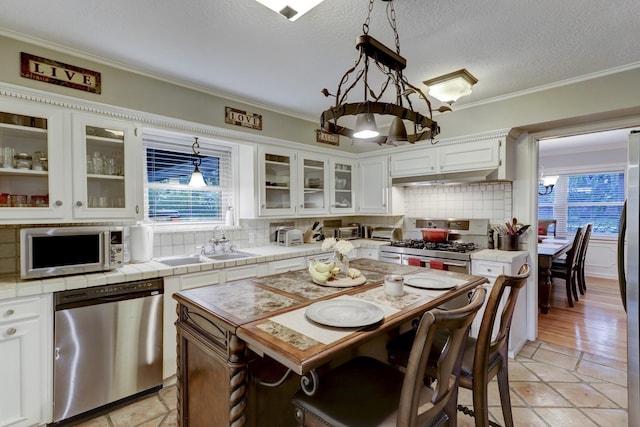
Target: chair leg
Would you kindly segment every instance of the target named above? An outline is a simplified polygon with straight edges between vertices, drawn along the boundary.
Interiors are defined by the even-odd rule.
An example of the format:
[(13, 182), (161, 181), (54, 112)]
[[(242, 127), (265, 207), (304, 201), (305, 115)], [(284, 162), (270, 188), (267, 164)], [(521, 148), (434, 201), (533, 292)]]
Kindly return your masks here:
[(571, 278), (569, 277), (565, 279), (566, 291), (568, 303), (570, 307), (574, 307), (572, 295), (571, 284)]
[(584, 266), (581, 266), (579, 271), (578, 280), (579, 285), (582, 295), (583, 293), (583, 296), (586, 291), (586, 282), (584, 272)]
[(485, 427), (489, 426), (488, 407), (488, 380), (486, 374), (483, 372), (479, 377), (474, 375), (472, 388), (473, 400), (473, 408), (476, 427)]
[(579, 301), (578, 292), (578, 273), (576, 270), (571, 276), (571, 281), (570, 279), (573, 296), (575, 301)]
[(514, 427), (513, 421), (512, 410), (510, 396), (508, 373), (508, 359), (503, 359), (502, 367), (498, 370), (497, 377), (501, 404), (505, 427)]

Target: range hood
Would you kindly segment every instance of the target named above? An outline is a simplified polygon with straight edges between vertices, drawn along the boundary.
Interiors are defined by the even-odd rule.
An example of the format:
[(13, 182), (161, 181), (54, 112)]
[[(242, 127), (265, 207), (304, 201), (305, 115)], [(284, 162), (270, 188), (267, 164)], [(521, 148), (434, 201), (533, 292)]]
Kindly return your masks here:
[(392, 177), (392, 186), (421, 186), (447, 184), (468, 183), (494, 181), (498, 179), (494, 178), (497, 174), (497, 169), (484, 169), (480, 170), (435, 174), (400, 177)]

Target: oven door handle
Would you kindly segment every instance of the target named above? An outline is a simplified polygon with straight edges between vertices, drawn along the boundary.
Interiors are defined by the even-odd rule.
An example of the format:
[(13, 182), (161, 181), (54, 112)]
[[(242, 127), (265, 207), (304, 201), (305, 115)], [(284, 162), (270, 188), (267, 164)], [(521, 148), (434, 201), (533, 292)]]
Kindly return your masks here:
[(401, 258), (401, 256), (399, 255), (391, 255), (384, 253), (380, 253), (379, 257), (382, 258), (397, 260), (400, 260)]
[(467, 264), (465, 263), (457, 263), (449, 261), (443, 261), (443, 264), (447, 266), (460, 267), (466, 268), (467, 266)]

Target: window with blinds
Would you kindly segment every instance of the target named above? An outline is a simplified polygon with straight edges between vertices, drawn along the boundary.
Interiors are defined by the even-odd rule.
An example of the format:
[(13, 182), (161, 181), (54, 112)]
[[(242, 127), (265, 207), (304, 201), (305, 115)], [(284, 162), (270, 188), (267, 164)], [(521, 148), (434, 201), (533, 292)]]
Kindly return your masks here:
[(199, 138), (201, 163), (199, 169), (203, 175), (206, 186), (197, 188), (187, 186), (194, 168), (193, 162), (196, 158), (192, 151), (193, 138), (180, 135), (155, 134), (147, 131), (143, 136), (146, 172), (145, 195), (148, 219), (152, 221), (209, 222), (223, 222), (226, 209), (233, 197), (232, 166), (231, 149), (204, 138)]
[[(568, 175), (561, 175), (552, 193), (538, 196), (538, 219), (557, 219), (558, 234), (574, 234), (578, 227), (582, 227), (589, 223), (593, 224), (592, 233), (602, 236), (608, 236), (617, 235), (619, 231), (619, 221), (624, 201), (624, 171), (616, 172), (582, 174)], [(544, 192), (544, 187), (539, 184), (539, 192)]]

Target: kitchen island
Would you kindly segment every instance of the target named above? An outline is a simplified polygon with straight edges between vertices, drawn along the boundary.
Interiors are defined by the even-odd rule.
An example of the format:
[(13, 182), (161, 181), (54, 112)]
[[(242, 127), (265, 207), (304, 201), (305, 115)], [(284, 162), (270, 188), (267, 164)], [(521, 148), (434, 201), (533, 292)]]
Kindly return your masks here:
[[(177, 348), (178, 423), (182, 426), (295, 426), (291, 398), (300, 387), (311, 394), (316, 387), (322, 387), (318, 372), (371, 349), (384, 347), (384, 342), (426, 311), (467, 293), (477, 286), (487, 282), (487, 278), (361, 259), (352, 261), (351, 266), (360, 269), (367, 281), (361, 286), (341, 288), (315, 285), (306, 269), (270, 276), (242, 280), (179, 292), (173, 296), (178, 301)], [(344, 299), (369, 302), (381, 308), (385, 314), (381, 321), (365, 328), (327, 328), (305, 319), (305, 308), (316, 301)], [(448, 290), (431, 290), (406, 287), (403, 296), (395, 298), (387, 297), (383, 291), (384, 275), (389, 273), (406, 275), (426, 274), (435, 281), (451, 283), (454, 287)]]

